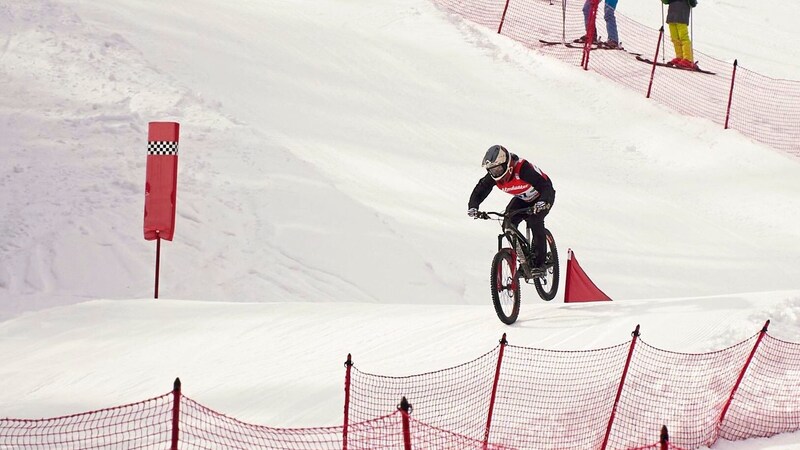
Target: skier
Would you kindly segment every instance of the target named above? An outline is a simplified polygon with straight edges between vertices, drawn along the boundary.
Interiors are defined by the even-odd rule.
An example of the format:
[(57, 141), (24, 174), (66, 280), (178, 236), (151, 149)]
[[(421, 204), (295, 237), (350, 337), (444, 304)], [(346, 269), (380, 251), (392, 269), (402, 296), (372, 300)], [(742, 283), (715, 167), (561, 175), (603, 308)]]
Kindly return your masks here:
[[(604, 19), (606, 23), (607, 40), (602, 44), (608, 48), (613, 49), (619, 48), (619, 40), (615, 12), (618, 0), (604, 0)], [(583, 8), (584, 20), (586, 32), (588, 35), (590, 14), (592, 5), (595, 1), (599, 2), (599, 0), (586, 0)], [(585, 35), (575, 41), (581, 43), (586, 41), (587, 37)], [(596, 30), (594, 36), (594, 41), (598, 42)]]
[(668, 11), (666, 21), (670, 31), (671, 40), (674, 46), (676, 57), (668, 63), (684, 69), (697, 70), (698, 66), (694, 63), (692, 44), (690, 39), (688, 27), (691, 13), (691, 8), (697, 5), (697, 0), (662, 0), (663, 4), (668, 4)]
[(468, 216), (477, 219), (479, 206), (488, 196), (494, 186), (514, 196), (506, 207), (506, 212), (523, 208), (530, 207), (530, 214), (520, 214), (511, 219), (515, 227), (524, 219), (533, 232), (535, 259), (530, 265), (532, 276), (545, 274), (546, 240), (544, 218), (549, 212), (554, 202), (555, 192), (550, 178), (536, 166), (512, 153), (500, 145), (494, 145), (487, 150), (481, 165), (488, 173), (479, 180), (472, 192), (468, 204)]

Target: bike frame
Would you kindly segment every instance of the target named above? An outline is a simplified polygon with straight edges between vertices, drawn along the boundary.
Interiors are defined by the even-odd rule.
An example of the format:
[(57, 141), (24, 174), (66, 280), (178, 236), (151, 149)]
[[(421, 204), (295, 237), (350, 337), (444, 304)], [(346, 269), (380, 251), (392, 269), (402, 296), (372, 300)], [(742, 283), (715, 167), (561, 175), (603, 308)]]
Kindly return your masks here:
[(530, 255), (531, 251), (531, 244), (523, 233), (509, 222), (511, 218), (521, 213), (530, 211), (529, 207), (509, 212), (503, 219), (502, 226), (504, 233), (498, 235), (498, 252), (503, 248), (503, 240), (504, 238), (508, 240), (511, 247), (512, 251), (517, 252), (517, 243), (522, 248), (527, 263), (527, 255)]

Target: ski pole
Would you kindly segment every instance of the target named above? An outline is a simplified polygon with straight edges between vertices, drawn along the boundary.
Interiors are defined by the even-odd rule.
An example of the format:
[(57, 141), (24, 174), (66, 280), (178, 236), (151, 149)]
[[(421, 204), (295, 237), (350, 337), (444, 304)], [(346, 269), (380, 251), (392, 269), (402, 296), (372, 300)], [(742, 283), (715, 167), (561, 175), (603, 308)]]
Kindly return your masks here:
[[(665, 49), (665, 38), (663, 33), (661, 34), (662, 38), (662, 44), (661, 42), (662, 50), (662, 62), (666, 61), (665, 60), (664, 47)], [(662, 2), (661, 6), (662, 18), (662, 31), (665, 25), (665, 20), (664, 5)]]
[[(693, 59), (697, 60), (694, 57), (694, 52), (693, 45), (694, 41), (693, 22), (693, 7), (692, 9), (690, 5), (690, 15), (689, 19), (691, 31), (690, 34), (690, 46), (692, 53)], [(694, 63), (696, 61), (690, 61)]]

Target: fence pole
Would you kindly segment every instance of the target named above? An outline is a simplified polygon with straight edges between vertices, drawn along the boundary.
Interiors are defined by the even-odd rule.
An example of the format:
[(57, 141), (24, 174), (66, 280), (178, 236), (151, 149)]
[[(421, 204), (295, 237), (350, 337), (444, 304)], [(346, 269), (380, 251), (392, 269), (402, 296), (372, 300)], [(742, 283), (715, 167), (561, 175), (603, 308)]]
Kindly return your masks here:
[(668, 430), (666, 425), (663, 425), (661, 430), (660, 441), (660, 450), (669, 450), (669, 439)]
[(343, 446), (343, 450), (347, 450), (348, 446), (349, 409), (350, 397), (351, 368), (352, 366), (351, 354), (348, 354), (346, 362), (344, 364), (346, 368), (345, 387), (344, 417), (343, 424), (343, 434), (342, 438)]
[(720, 415), (717, 425), (717, 439), (719, 436), (723, 421), (742, 380), (766, 332), (771, 320), (767, 320), (760, 332), (755, 344), (748, 357), (741, 371), (725, 405)]
[(398, 408), (401, 412), (402, 418), (404, 445), (404, 450), (411, 450), (411, 439), (409, 417), (410, 412), (413, 408), (407, 401), (406, 397), (402, 397), (401, 402)]
[(505, 346), (507, 346), (506, 333), (503, 333), (500, 343), (500, 347), (496, 369), (488, 412), (488, 416), (483, 445), (484, 450), (488, 447), (489, 438), (493, 413), (493, 409), (495, 402), (497, 389), (499, 381), (502, 360), (503, 358)]
[(504, 22), (507, 11), (509, 6), (510, 0), (506, 0), (505, 6), (502, 15), (500, 23), (497, 32), (497, 34), (501, 34), (501, 32)]
[(637, 339), (639, 335), (640, 325), (637, 325), (635, 329), (632, 333), (632, 339), (625, 365), (623, 371), (614, 403), (612, 409), (604, 439), (601, 449), (605, 450), (607, 445), (619, 400), (620, 400), (621, 394), (625, 381), (635, 346)]
[(160, 232), (156, 230), (156, 251), (155, 274), (154, 299), (158, 299), (159, 282), (160, 262), (160, 251), (161, 245)]
[(581, 65), (584, 70), (588, 70), (589, 54), (596, 35), (596, 15), (599, 4), (599, 0), (592, 0), (592, 2), (589, 17), (586, 29), (586, 40), (584, 44), (583, 55)]
[(735, 59), (733, 65), (731, 84), (729, 93), (729, 97), (727, 107), (724, 129), (728, 129), (731, 105), (732, 103), (732, 97), (734, 86), (737, 69), (738, 63), (738, 59)]
[(170, 450), (178, 450), (179, 430), (180, 405), (181, 391), (181, 382), (179, 378), (174, 379), (173, 392), (173, 401), (172, 428), (171, 445)]
[(664, 32), (663, 24), (659, 31), (659, 36), (656, 50), (655, 54), (653, 58), (651, 73), (647, 91), (646, 98), (650, 98), (651, 92), (658, 55), (660, 48)]

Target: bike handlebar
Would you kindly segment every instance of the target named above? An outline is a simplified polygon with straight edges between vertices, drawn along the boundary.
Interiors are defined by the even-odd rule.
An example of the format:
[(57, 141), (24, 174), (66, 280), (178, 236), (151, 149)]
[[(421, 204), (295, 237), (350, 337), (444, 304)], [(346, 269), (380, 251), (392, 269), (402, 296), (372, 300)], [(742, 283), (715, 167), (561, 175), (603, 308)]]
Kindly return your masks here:
[(478, 211), (476, 218), (487, 220), (493, 219), (498, 220), (489, 216), (495, 216), (498, 218), (509, 218), (519, 214), (532, 212), (532, 208), (527, 207), (520, 209), (509, 211), (503, 213), (499, 212), (488, 211), (486, 212), (482, 211)]

